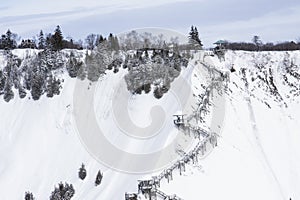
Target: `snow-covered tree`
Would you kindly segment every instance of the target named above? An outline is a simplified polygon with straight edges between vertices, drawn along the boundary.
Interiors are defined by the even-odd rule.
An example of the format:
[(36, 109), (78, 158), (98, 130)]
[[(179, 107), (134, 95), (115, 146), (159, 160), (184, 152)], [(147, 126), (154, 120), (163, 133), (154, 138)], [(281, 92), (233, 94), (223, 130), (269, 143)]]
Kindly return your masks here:
[(195, 49), (193, 48), (197, 49), (201, 49), (203, 45), (202, 44), (201, 39), (200, 41), (199, 34), (197, 28), (198, 27), (191, 26), (191, 31), (189, 33), (189, 43), (190, 43), (192, 48)]
[(75, 192), (75, 191), (72, 184), (64, 183), (66, 184), (60, 183), (59, 182), (58, 187), (55, 187), (54, 191), (51, 193), (50, 200), (69, 200), (74, 196)]
[(125, 79), (127, 86), (128, 90), (135, 94), (141, 94), (143, 90), (145, 93), (149, 93), (153, 85), (155, 97), (161, 97), (170, 88), (170, 84), (175, 78), (179, 76), (182, 66), (186, 66), (188, 61), (184, 58), (173, 53), (171, 57), (168, 50), (153, 50), (151, 58), (149, 58), (147, 50), (143, 53), (139, 52), (133, 56), (127, 55), (124, 63), (123, 67), (128, 67), (129, 72), (125, 75)]
[(52, 48), (53, 50), (58, 51), (62, 49), (63, 47), (63, 37), (62, 32), (59, 25), (58, 24), (54, 32), (54, 33), (51, 38)]
[(68, 61), (66, 65), (69, 76), (73, 78), (77, 77), (79, 69), (82, 67), (83, 63), (82, 61), (81, 61), (76, 57), (74, 52), (72, 51), (70, 54)]
[(33, 100), (39, 100), (40, 96), (42, 95), (44, 91), (44, 87), (45, 81), (43, 75), (39, 72), (35, 72), (32, 77), (31, 80), (31, 93)]
[(0, 68), (0, 94), (1, 94), (5, 86), (6, 78), (4, 75), (2, 70)]
[(87, 174), (87, 172), (85, 168), (85, 164), (84, 166), (83, 162), (79, 170), (78, 175), (81, 180), (84, 180)]
[(46, 46), (46, 44), (43, 31), (41, 30), (38, 37), (38, 48), (40, 49), (44, 49)]
[(95, 182), (95, 186), (97, 186), (101, 184), (103, 176), (103, 173), (101, 173), (100, 169), (97, 174)]
[(88, 79), (92, 81), (97, 81), (101, 75), (105, 74), (105, 70), (107, 69), (112, 60), (112, 53), (109, 49), (108, 43), (109, 42), (105, 41), (101, 43), (100, 43), (94, 51), (92, 51), (90, 55), (88, 53), (86, 56), (87, 76)]
[(7, 79), (8, 81), (6, 83), (3, 91), (4, 95), (3, 97), (6, 102), (8, 102), (12, 99), (14, 98), (14, 92), (12, 90), (12, 83)]
[(32, 193), (30, 192), (26, 192), (25, 195), (25, 200), (34, 200), (35, 199)]
[(22, 85), (20, 85), (18, 89), (19, 93), (19, 97), (22, 99), (25, 98), (27, 93), (26, 92), (26, 91)]

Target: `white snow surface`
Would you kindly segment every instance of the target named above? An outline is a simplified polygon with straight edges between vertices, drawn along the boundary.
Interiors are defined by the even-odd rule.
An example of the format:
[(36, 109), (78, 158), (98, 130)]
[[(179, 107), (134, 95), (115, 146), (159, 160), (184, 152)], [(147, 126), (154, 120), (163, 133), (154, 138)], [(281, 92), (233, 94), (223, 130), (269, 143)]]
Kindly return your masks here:
[[(282, 84), (281, 70), (280, 66), (284, 58), (288, 54), (295, 64), (300, 66), (300, 52), (259, 52), (227, 51), (225, 62), (221, 62), (216, 58), (205, 58), (205, 61), (227, 72), (232, 65), (237, 71), (230, 74), (230, 81), (228, 85), (231, 91), (226, 96), (225, 118), (220, 130), (217, 147), (196, 165), (188, 165), (182, 176), (175, 172), (173, 179), (170, 183), (163, 181), (160, 189), (168, 194), (175, 194), (186, 200), (204, 199), (209, 200), (229, 199), (234, 200), (273, 199), (271, 200), (300, 199), (300, 134), (298, 129), (300, 114), (299, 97), (287, 98), (289, 88)], [(27, 97), (21, 100), (17, 96), (8, 103), (0, 99), (0, 199), (7, 200), (24, 199), (25, 191), (31, 191), (37, 199), (48, 199), (56, 184), (61, 181), (72, 183), (75, 189), (74, 200), (94, 200), (98, 199), (111, 200), (123, 200), (125, 192), (137, 192), (137, 180), (157, 174), (148, 174), (132, 175), (110, 169), (96, 161), (87, 151), (80, 141), (73, 118), (73, 93), (76, 80), (69, 78), (65, 73), (62, 94), (51, 99), (43, 96), (37, 102)], [(288, 107), (285, 107), (281, 102), (275, 101), (273, 97), (265, 91), (255, 87), (255, 81), (247, 89), (241, 79), (240, 68), (252, 69), (254, 60), (263, 61), (274, 69), (274, 80)], [(178, 111), (178, 107), (169, 105), (176, 100), (172, 96), (167, 100), (158, 100), (152, 97), (151, 95), (133, 96), (128, 103), (130, 110), (129, 115), (134, 122), (142, 127), (150, 123), (149, 118), (149, 109), (144, 106), (148, 104), (158, 104), (165, 108), (168, 116)], [(95, 98), (101, 103), (94, 105), (97, 113), (108, 112), (109, 97), (101, 101), (101, 90), (108, 91), (108, 85), (113, 88), (119, 84), (125, 72), (121, 70), (118, 74), (108, 73), (98, 85)], [(119, 148), (129, 152), (135, 152), (148, 153), (156, 150), (134, 141), (116, 134), (108, 137)], [(174, 127), (167, 126), (165, 135), (158, 137), (160, 141), (150, 141), (150, 143), (158, 142), (157, 148), (161, 148), (172, 140)], [(88, 175), (84, 181), (80, 180), (77, 173), (81, 163), (85, 163)], [(99, 168), (105, 174), (101, 186), (95, 187), (94, 181)], [(105, 129), (117, 129), (112, 122), (103, 123), (103, 118), (98, 118), (99, 122), (105, 124)], [(190, 77), (202, 77), (201, 70), (192, 70)], [(196, 95), (195, 87), (200, 88), (199, 83), (192, 78), (192, 86)], [(20, 56), (25, 54), (21, 49), (13, 52)], [(199, 62), (194, 66), (198, 69), (203, 67)], [(262, 101), (266, 101), (271, 108), (267, 107)], [(194, 61), (202, 56), (196, 54)], [(6, 63), (1, 57), (0, 64)], [(252, 74), (247, 74), (250, 81)]]

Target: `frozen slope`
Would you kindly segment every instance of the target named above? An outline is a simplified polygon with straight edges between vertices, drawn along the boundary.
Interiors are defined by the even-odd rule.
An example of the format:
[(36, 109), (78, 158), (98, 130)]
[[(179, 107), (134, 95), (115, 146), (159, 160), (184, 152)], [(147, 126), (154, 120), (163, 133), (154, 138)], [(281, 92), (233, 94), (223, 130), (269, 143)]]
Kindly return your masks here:
[[(37, 102), (28, 99), (22, 100), (16, 98), (8, 103), (0, 100), (1, 110), (1, 125), (0, 123), (1, 136), (0, 159), (1, 157), (0, 170), (0, 189), (1, 199), (7, 200), (16, 199), (23, 199), (25, 191), (29, 191), (33, 192), (36, 199), (48, 199), (56, 184), (62, 181), (74, 184), (75, 192), (74, 199), (122, 199), (126, 191), (136, 190), (136, 180), (135, 176), (127, 176), (124, 174), (109, 170), (91, 157), (81, 143), (74, 128), (72, 109), (72, 99), (75, 81), (66, 77), (64, 88), (61, 95), (52, 99), (43, 97)], [(77, 172), (82, 162), (86, 164), (87, 172), (87, 178), (83, 181), (79, 180)], [(104, 177), (101, 186), (95, 187), (94, 182), (96, 174), (99, 169), (104, 172)]]
[[(78, 132), (78, 127), (76, 123), (77, 114), (83, 116), (83, 120), (89, 123), (89, 118), (85, 118), (87, 113), (76, 113), (79, 109), (74, 108), (74, 97), (79, 97), (73, 94), (78, 86), (75, 80), (64, 75), (63, 89), (60, 95), (50, 99), (43, 96), (37, 102), (27, 97), (22, 100), (17, 97), (7, 103), (2, 100), (0, 102), (1, 119), (0, 128), (0, 140), (2, 144), (0, 148), (0, 189), (1, 199), (7, 200), (24, 198), (25, 191), (31, 191), (37, 199), (48, 199), (56, 184), (63, 182), (72, 183), (75, 189), (74, 199), (124, 199), (125, 192), (137, 192), (137, 180), (142, 179), (146, 174), (140, 171), (136, 174), (128, 173), (112, 166), (107, 167), (107, 163), (99, 161), (89, 150), (82, 141), (82, 136)], [(166, 116), (161, 129), (152, 137), (139, 141), (132, 138), (127, 138), (114, 121), (114, 115), (108, 116), (107, 113), (114, 110), (111, 106), (112, 100), (115, 96), (115, 91), (121, 90), (128, 93), (123, 78), (126, 70), (122, 70), (117, 74), (110, 72), (97, 83), (89, 85), (87, 81), (79, 81), (87, 93), (93, 86), (97, 91), (93, 94), (96, 104), (90, 105), (94, 110), (96, 116), (106, 135), (107, 140), (124, 152), (143, 155), (155, 152), (158, 160), (154, 160), (150, 169), (158, 170), (170, 164), (180, 157), (176, 152), (179, 144), (172, 142), (179, 133), (173, 125), (173, 114), (182, 108), (178, 99), (180, 95), (185, 93), (184, 85), (177, 84), (177, 89), (165, 95), (161, 101), (155, 99), (153, 95), (129, 96), (128, 101), (123, 102), (125, 107), (127, 103), (131, 120), (138, 126), (144, 127), (151, 123), (151, 108), (157, 106), (163, 108)], [(120, 166), (133, 165), (129, 157), (114, 157), (109, 150), (101, 147), (97, 149), (108, 155)], [(171, 153), (167, 163), (158, 164), (160, 160), (164, 161), (158, 151), (170, 145)], [(88, 176), (83, 182), (78, 177), (78, 170), (82, 162), (86, 165)], [(99, 169), (105, 174), (100, 186), (94, 187), (95, 178)], [(188, 80), (192, 73), (192, 67), (182, 71), (182, 80)], [(190, 137), (182, 141), (180, 145), (186, 144), (188, 149), (192, 141)], [(147, 168), (146, 163), (141, 162), (134, 164), (143, 165)]]
[[(207, 200), (220, 199), (300, 199), (300, 193), (300, 137), (298, 129), (299, 119), (299, 96), (290, 97), (291, 88), (286, 86), (283, 80), (283, 74), (289, 75), (282, 69), (285, 58), (300, 67), (299, 58), (300, 52), (265, 52), (261, 53), (235, 52), (228, 51), (226, 55), (226, 61), (220, 63), (217, 58), (204, 58), (210, 63), (221, 69), (228, 70), (232, 65), (237, 71), (230, 74), (230, 81), (229, 88), (226, 98), (225, 118), (219, 139), (218, 147), (206, 158), (200, 161), (198, 166), (190, 166), (184, 176), (176, 176), (173, 182), (163, 185), (162, 190), (167, 192), (176, 191), (179, 196), (185, 199), (198, 199), (202, 198)], [(263, 66), (266, 71), (270, 68), (274, 71), (274, 82), (282, 98), (279, 102), (276, 95), (270, 93), (268, 86), (256, 77), (262, 72), (256, 68), (254, 64)], [(243, 75), (241, 68), (245, 68), (248, 85), (242, 79)], [(294, 83), (299, 86), (299, 81)], [(263, 73), (269, 77), (269, 73)], [(269, 103), (268, 107), (265, 102)]]
[[(300, 118), (299, 105), (299, 97), (290, 95), (290, 86), (283, 84), (282, 67), (284, 60), (292, 60), (296, 65), (300, 66), (299, 52), (267, 52), (265, 56), (259, 53), (237, 52), (227, 52), (226, 61), (221, 63), (215, 58), (205, 59), (211, 64), (223, 70), (227, 70), (233, 65), (237, 71), (230, 74), (229, 90), (226, 96), (226, 110), (217, 147), (206, 157), (194, 166), (189, 165), (183, 176), (178, 173), (174, 173), (174, 180), (169, 183), (162, 182), (161, 190), (168, 194), (175, 193), (186, 200), (203, 199), (211, 200), (224, 199), (238, 200), (243, 199), (300, 199), (300, 135), (297, 127)], [(153, 174), (130, 174), (110, 169), (96, 161), (95, 156), (88, 153), (82, 142), (77, 130), (74, 117), (73, 93), (75, 88), (76, 80), (66, 77), (61, 95), (50, 99), (43, 97), (37, 102), (27, 98), (21, 100), (17, 97), (8, 103), (0, 100), (0, 189), (1, 199), (6, 200), (23, 199), (25, 191), (31, 191), (37, 199), (48, 199), (55, 185), (61, 181), (74, 184), (75, 194), (74, 199), (81, 200), (107, 199), (117, 200), (124, 199), (124, 192), (137, 192), (137, 180)], [(148, 95), (130, 97), (127, 104), (129, 111), (128, 115), (135, 124), (146, 128), (151, 122), (150, 110), (147, 105), (159, 105), (166, 108), (166, 121), (164, 125), (165, 130), (158, 136), (158, 140), (150, 140), (145, 143), (129, 139), (116, 131), (116, 127), (109, 127), (114, 119), (110, 114), (113, 94), (108, 94), (111, 88), (120, 87), (122, 71), (115, 75), (110, 73), (100, 82), (95, 86), (96, 90), (95, 99), (99, 102), (94, 105), (98, 123), (102, 124), (103, 130), (111, 130), (108, 140), (126, 152), (147, 154), (158, 150), (169, 144), (177, 134), (174, 129), (169, 123), (172, 117), (168, 116), (179, 110), (180, 106), (170, 103), (176, 101), (176, 95), (169, 94), (169, 99), (159, 101)], [(274, 80), (282, 100), (270, 93), (268, 87), (257, 78), (257, 74), (265, 74), (253, 67), (256, 61), (270, 67), (274, 66)], [(85, 163), (88, 175), (84, 182), (79, 179), (77, 173), (81, 163)], [(104, 177), (101, 185), (97, 187), (93, 186), (96, 174), (99, 169), (104, 172)], [(246, 68), (246, 77), (249, 82), (248, 88), (242, 78), (241, 68)], [(184, 71), (186, 77), (193, 77), (198, 71)], [(191, 87), (201, 88), (193, 81)], [(286, 76), (296, 84), (297, 80)], [(198, 63), (195, 67), (204, 67)], [(127, 163), (126, 159), (119, 162)], [(251, 82), (252, 76), (256, 79)], [(204, 74), (196, 74), (200, 77)]]

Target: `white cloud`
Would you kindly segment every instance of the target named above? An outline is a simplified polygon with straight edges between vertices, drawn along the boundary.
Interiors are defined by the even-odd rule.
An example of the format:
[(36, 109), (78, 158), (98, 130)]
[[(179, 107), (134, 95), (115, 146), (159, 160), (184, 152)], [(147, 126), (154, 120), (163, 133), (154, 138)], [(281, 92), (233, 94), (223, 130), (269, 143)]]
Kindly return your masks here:
[(49, 1), (31, 0), (25, 1), (19, 1), (11, 5), (5, 10), (1, 12), (1, 16), (18, 16), (38, 14), (47, 13), (51, 13), (71, 11), (77, 10), (78, 11), (83, 11), (93, 13), (98, 12), (96, 13), (103, 12), (111, 12), (115, 11), (119, 9), (141, 8), (145, 7), (161, 5), (169, 3), (189, 1), (187, 0), (150, 0), (152, 1), (144, 0), (131, 0), (127, 1), (117, 0), (104, 1), (94, 0), (84, 0), (86, 1), (78, 0), (53, 0)]
[(135, 0), (124, 1), (120, 0), (100, 1), (98, 0), (58, 0), (46, 1), (34, 0), (20, 1), (12, 0), (12, 2), (6, 2), (3, 7), (0, 18), (0, 31), (3, 32), (10, 28), (21, 34), (37, 29), (48, 29), (58, 24), (63, 24), (72, 21), (76, 22), (76, 19), (80, 19), (97, 14), (108, 14), (120, 10), (129, 9), (144, 8), (163, 5), (165, 4), (177, 2), (185, 2), (189, 0)]

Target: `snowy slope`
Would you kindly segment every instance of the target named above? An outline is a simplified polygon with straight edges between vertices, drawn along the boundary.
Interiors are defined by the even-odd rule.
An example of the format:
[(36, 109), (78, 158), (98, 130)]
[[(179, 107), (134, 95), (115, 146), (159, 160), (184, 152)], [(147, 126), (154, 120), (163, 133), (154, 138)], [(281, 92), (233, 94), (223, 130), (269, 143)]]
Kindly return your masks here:
[[(82, 142), (77, 129), (73, 104), (76, 80), (64, 75), (63, 89), (60, 95), (50, 99), (44, 96), (38, 101), (34, 101), (28, 97), (22, 100), (16, 97), (8, 103), (0, 100), (1, 120), (0, 128), (1, 132), (0, 140), (3, 144), (0, 148), (1, 161), (0, 168), (1, 172), (0, 185), (1, 199), (23, 199), (25, 191), (31, 191), (37, 199), (47, 199), (58, 182), (66, 182), (74, 184), (75, 192), (74, 199), (123, 199), (125, 192), (136, 192), (137, 180), (144, 178), (144, 174), (136, 175), (129, 173), (123, 173), (107, 168), (105, 164), (98, 163), (92, 155), (90, 155)], [(159, 141), (153, 139), (145, 142), (134, 144), (134, 139), (126, 140), (119, 136), (122, 131), (116, 132), (117, 128), (111, 118), (105, 120), (105, 110), (114, 96), (114, 91), (124, 84), (123, 76), (125, 75), (125, 70), (121, 70), (119, 74), (108, 73), (103, 79), (93, 86), (97, 87), (95, 109), (101, 123), (105, 124), (104, 130), (116, 130), (109, 132), (119, 135), (116, 139), (114, 134), (108, 134), (107, 138), (119, 148), (125, 151), (142, 154), (158, 150), (169, 144), (178, 132), (173, 125), (173, 115), (180, 107), (173, 103), (177, 96), (171, 93), (167, 94), (163, 101), (159, 101), (151, 95), (132, 96), (129, 100), (129, 112), (134, 122), (143, 126), (147, 125), (151, 113), (145, 113), (149, 110), (137, 110), (138, 105), (142, 106), (151, 104), (150, 108), (156, 105), (164, 108), (168, 121), (158, 133)], [(82, 162), (86, 164), (88, 176), (84, 181), (79, 180), (77, 173)], [(93, 183), (99, 168), (105, 174), (102, 184), (96, 188)], [(12, 52), (20, 57), (24, 57), (26, 52), (20, 50)], [(189, 77), (191, 73), (189, 68), (185, 73)], [(175, 160), (180, 156), (176, 154), (171, 160)], [(125, 87), (120, 87), (123, 91), (129, 93)], [(85, 81), (81, 83), (89, 85), (89, 82)], [(126, 165), (129, 161), (123, 158)], [(141, 120), (141, 116), (146, 118)]]
[[(217, 58), (206, 57), (204, 61), (226, 72), (232, 65), (237, 71), (230, 74), (229, 88), (226, 95), (226, 102), (224, 122), (220, 126), (218, 146), (207, 156), (196, 165), (189, 165), (181, 177), (178, 172), (174, 174), (174, 180), (169, 183), (163, 181), (160, 189), (168, 194), (176, 194), (186, 200), (203, 199), (211, 200), (224, 199), (300, 199), (300, 136), (297, 127), (300, 118), (299, 105), (299, 97), (290, 93), (291, 87), (284, 83), (282, 75), (286, 73), (282, 68), (284, 60), (291, 61), (300, 67), (300, 52), (267, 52), (263, 53), (235, 52), (228, 51), (225, 62), (219, 62)], [(70, 78), (65, 75), (63, 89), (60, 95), (50, 99), (44, 96), (38, 101), (26, 98), (22, 100), (17, 97), (7, 103), (0, 100), (0, 161), (0, 189), (1, 199), (7, 200), (16, 199), (23, 199), (25, 191), (31, 191), (37, 199), (48, 199), (55, 185), (61, 181), (73, 184), (75, 189), (74, 199), (124, 199), (125, 192), (137, 192), (137, 180), (152, 176), (158, 173), (140, 174), (126, 173), (111, 169), (96, 160), (83, 145), (75, 123), (76, 110), (73, 103), (76, 80)], [(147, 154), (163, 148), (171, 142), (178, 133), (172, 125), (172, 115), (180, 109), (175, 94), (169, 93), (159, 101), (150, 95), (133, 96), (126, 102), (130, 118), (135, 124), (144, 127), (151, 123), (150, 108), (156, 105), (161, 106), (165, 110), (166, 118), (163, 128), (156, 137), (142, 142), (136, 138), (126, 137), (114, 124), (114, 119), (111, 113), (111, 102), (115, 92), (109, 88), (127, 90), (121, 85), (125, 71), (121, 70), (118, 74), (108, 73), (103, 79), (93, 86), (96, 90), (94, 108), (97, 115), (97, 122), (102, 125), (107, 134), (107, 139), (120, 149), (130, 153)], [(270, 88), (257, 78), (258, 74), (265, 72), (256, 69), (254, 63), (264, 65), (273, 70), (275, 84), (282, 99), (270, 92)], [(181, 75), (191, 80), (191, 86), (197, 96), (197, 88), (201, 87), (195, 78), (205, 77), (202, 65), (198, 62), (195, 66), (183, 71)], [(88, 175), (84, 182), (79, 179), (77, 173), (81, 163), (85, 163)], [(94, 180), (99, 169), (105, 174), (102, 183), (99, 187), (94, 187)], [(248, 86), (245, 85), (241, 68), (246, 68), (246, 78), (249, 82)], [(287, 74), (288, 78), (296, 85), (298, 82)], [(195, 55), (195, 60), (202, 57)], [(22, 51), (16, 53), (22, 55)], [(125, 160), (119, 162), (129, 162)], [(251, 81), (253, 76), (255, 80)]]
[[(167, 192), (176, 191), (179, 196), (185, 199), (279, 199), (300, 199), (300, 173), (299, 169), (300, 163), (300, 137), (298, 129), (299, 119), (299, 97), (296, 96), (292, 99), (287, 97), (292, 88), (286, 86), (282, 77), (284, 73), (282, 70), (284, 61), (288, 55), (290, 61), (299, 66), (299, 60), (300, 52), (261, 52), (257, 53), (241, 52), (235, 52), (229, 51), (226, 55), (226, 61), (220, 63), (217, 58), (204, 58), (209, 62), (213, 63), (218, 68), (228, 70), (232, 65), (237, 71), (230, 74), (230, 79), (229, 90), (227, 96), (225, 118), (219, 140), (219, 145), (210, 155), (199, 163), (199, 166), (190, 167), (187, 171), (184, 176), (177, 176), (172, 183), (163, 185), (162, 190)], [(264, 87), (258, 88), (259, 84), (264, 85), (257, 80), (251, 81), (260, 72), (254, 67), (255, 63), (262, 64), (266, 69), (271, 68), (274, 72), (274, 80), (283, 99), (279, 101)], [(242, 79), (241, 68), (246, 68), (246, 78), (249, 82), (248, 89)], [(299, 86), (299, 80), (295, 82)], [(266, 105), (265, 102), (269, 104), (271, 108)], [(185, 187), (181, 189), (183, 184)], [(287, 107), (284, 104), (286, 101)]]

